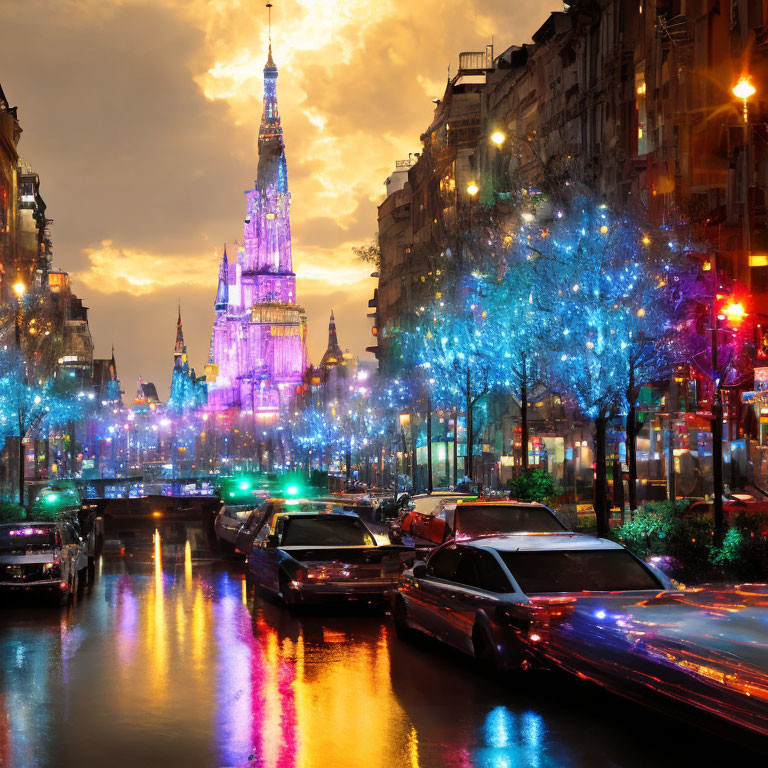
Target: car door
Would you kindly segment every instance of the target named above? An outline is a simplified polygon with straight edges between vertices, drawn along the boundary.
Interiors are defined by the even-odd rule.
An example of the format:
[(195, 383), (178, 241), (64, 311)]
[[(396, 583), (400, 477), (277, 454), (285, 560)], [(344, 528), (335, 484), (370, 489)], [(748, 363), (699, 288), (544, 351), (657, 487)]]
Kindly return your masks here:
[(476, 622), (484, 614), (492, 624), (495, 620), (496, 609), (500, 603), (500, 595), (512, 592), (512, 586), (493, 554), (488, 551), (469, 546), (462, 546), (456, 572), (453, 602), (454, 610), (450, 613), (451, 625), (449, 629), (451, 644), (467, 652), (473, 652), (473, 630)]
[(411, 621), (423, 631), (441, 640), (446, 641), (449, 629), (448, 614), (452, 610), (451, 601), (454, 574), (458, 563), (458, 552), (454, 544), (438, 549), (429, 559), (424, 576), (417, 579), (417, 588), (409, 593), (409, 610)]
[(282, 532), (282, 528), (284, 524), (284, 519), (278, 518), (275, 526), (265, 522), (259, 529), (254, 539), (249, 559), (249, 571), (253, 582), (274, 592), (279, 592), (279, 568), (280, 554), (278, 538)]
[(462, 650), (471, 652), (472, 646), (472, 631), (476, 612), (480, 606), (483, 596), (478, 594), (479, 580), (475, 559), (475, 553), (472, 548), (464, 546), (458, 546), (458, 560), (451, 588), (447, 593), (450, 607), (445, 613), (447, 624), (447, 631), (446, 640), (452, 645)]
[(269, 511), (271, 507), (270, 502), (265, 502), (250, 514), (238, 531), (235, 541), (235, 549), (248, 557), (256, 534), (269, 516)]

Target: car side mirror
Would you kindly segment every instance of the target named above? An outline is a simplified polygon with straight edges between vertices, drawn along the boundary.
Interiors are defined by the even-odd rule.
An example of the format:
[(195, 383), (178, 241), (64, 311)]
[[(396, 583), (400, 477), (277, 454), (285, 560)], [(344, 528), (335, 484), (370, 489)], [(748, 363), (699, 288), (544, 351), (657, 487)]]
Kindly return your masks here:
[(278, 536), (275, 534), (270, 534), (266, 539), (265, 543), (267, 547), (277, 547), (279, 544)]
[(427, 574), (427, 569), (426, 564), (422, 563), (414, 565), (412, 573), (415, 578), (424, 578)]

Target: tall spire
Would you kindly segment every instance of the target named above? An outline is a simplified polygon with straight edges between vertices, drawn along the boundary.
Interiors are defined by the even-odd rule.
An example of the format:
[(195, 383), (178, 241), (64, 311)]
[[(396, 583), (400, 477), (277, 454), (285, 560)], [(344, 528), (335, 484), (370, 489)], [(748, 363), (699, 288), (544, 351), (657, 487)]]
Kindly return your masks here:
[(182, 368), (186, 357), (186, 348), (184, 342), (180, 304), (179, 302), (176, 337), (174, 352), (174, 367), (180, 369)]
[(228, 265), (227, 254), (225, 245), (219, 273), (219, 279), (217, 293), (215, 303), (215, 310), (218, 312), (226, 311), (229, 303)]
[(332, 309), (329, 324), (329, 329), (328, 346), (320, 363), (321, 367), (329, 368), (343, 363), (343, 353), (338, 342), (334, 314)]
[(256, 185), (262, 192), (269, 187), (274, 187), (278, 193), (287, 193), (287, 172), (282, 131), (279, 114), (276, 91), (278, 71), (272, 56), (271, 35), (271, 3), (266, 4), (269, 15), (269, 37), (268, 56), (264, 71), (263, 110), (259, 132), (258, 148), (259, 158)]

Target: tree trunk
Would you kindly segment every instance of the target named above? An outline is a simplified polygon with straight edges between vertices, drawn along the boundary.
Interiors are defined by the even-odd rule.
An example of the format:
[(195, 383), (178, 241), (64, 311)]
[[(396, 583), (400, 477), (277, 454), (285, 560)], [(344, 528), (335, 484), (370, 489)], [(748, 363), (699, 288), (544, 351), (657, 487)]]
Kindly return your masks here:
[(18, 470), (19, 503), (23, 508), (25, 505), (25, 454), (23, 442), (24, 438), (22, 433), (19, 438)]
[(529, 452), (528, 448), (529, 438), (528, 415), (528, 401), (526, 377), (524, 364), (524, 370), (523, 379), (521, 383), (521, 402), (520, 406), (521, 412), (521, 437), (522, 459), (522, 466), (525, 471), (529, 468)]
[(458, 418), (459, 410), (457, 406), (454, 412), (453, 448), (453, 485), (455, 490), (458, 480)]
[(426, 427), (427, 437), (427, 493), (430, 494), (433, 492), (433, 480), (432, 457), (432, 415), (431, 396), (428, 390), (426, 399), (427, 409), (426, 417), (427, 421)]
[(594, 494), (594, 506), (596, 515), (597, 529), (598, 536), (604, 537), (609, 534), (609, 523), (607, 489), (606, 449), (607, 429), (607, 418), (606, 414), (600, 414), (595, 421), (595, 471)]
[(471, 376), (469, 368), (467, 368), (466, 379), (466, 406), (467, 410), (466, 417), (467, 430), (466, 447), (466, 474), (472, 483), (474, 479), (473, 472), (473, 420), (472, 413), (473, 409), (471, 395)]
[(633, 516), (638, 506), (637, 497), (637, 458), (636, 454), (637, 422), (636, 409), (633, 400), (630, 400), (626, 421), (627, 458), (628, 468), (628, 490), (630, 513)]

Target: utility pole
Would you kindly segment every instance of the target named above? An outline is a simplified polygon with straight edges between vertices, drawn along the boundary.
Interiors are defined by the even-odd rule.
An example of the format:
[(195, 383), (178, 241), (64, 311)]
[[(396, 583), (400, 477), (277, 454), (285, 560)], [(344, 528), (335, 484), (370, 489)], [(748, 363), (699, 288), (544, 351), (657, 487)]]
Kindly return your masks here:
[(466, 474), (470, 479), (470, 483), (474, 481), (473, 468), (473, 421), (471, 391), (471, 373), (468, 365), (466, 373), (466, 403), (467, 407), (466, 422)]
[[(715, 540), (717, 544), (722, 543), (724, 531), (722, 456), (722, 436), (723, 424), (722, 397), (718, 367), (718, 338), (719, 324), (716, 294), (714, 295), (712, 308), (711, 349), (711, 357), (713, 376), (713, 393), (711, 426), (712, 442), (713, 471), (714, 513), (714, 526)], [(715, 270), (715, 277), (717, 282), (717, 274)]]
[(427, 444), (427, 493), (432, 495), (433, 489), (432, 451), (432, 414), (431, 393), (428, 385), (426, 397), (426, 422)]

